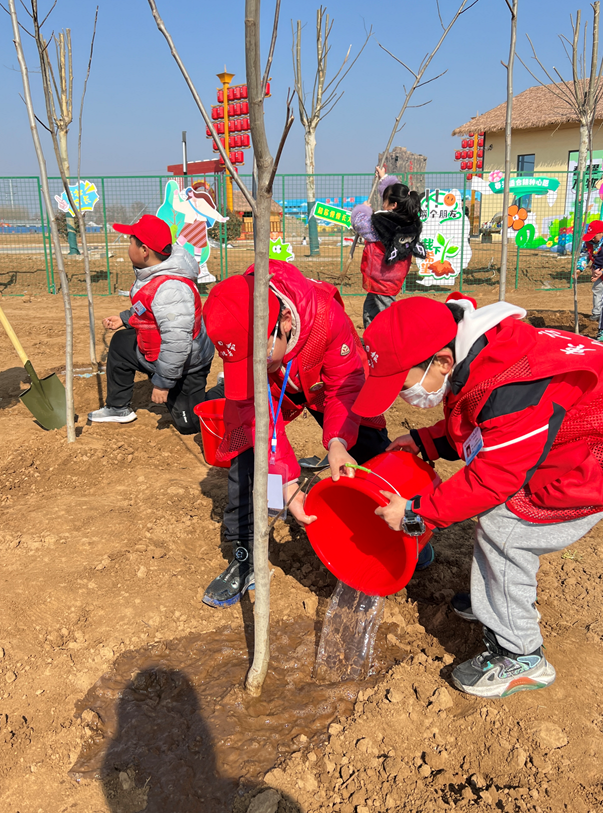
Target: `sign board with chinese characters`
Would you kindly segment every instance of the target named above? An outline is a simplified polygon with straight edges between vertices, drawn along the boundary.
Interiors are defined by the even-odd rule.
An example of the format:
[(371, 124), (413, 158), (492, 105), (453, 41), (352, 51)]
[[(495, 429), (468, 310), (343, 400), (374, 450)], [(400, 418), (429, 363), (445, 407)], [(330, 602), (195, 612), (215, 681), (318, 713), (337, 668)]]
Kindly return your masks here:
[[(542, 195), (557, 191), (560, 183), (558, 179), (543, 177), (528, 176), (524, 177), (511, 178), (509, 182), (510, 193), (518, 197), (531, 194)], [(502, 194), (504, 190), (504, 177), (503, 177), (489, 183), (490, 190), (496, 194)]]
[(469, 243), (470, 227), (469, 219), (465, 214), (460, 190), (426, 190), (420, 215), (423, 225), (421, 239), (426, 251), (426, 259), (416, 259), (419, 269), (418, 282), (424, 286), (441, 285), (453, 285), (462, 268), (466, 268), (471, 258), (471, 248)]
[[(598, 213), (600, 208), (600, 202), (598, 194), (595, 190), (599, 187), (603, 178), (603, 150), (594, 150), (587, 157), (586, 167), (585, 171), (586, 177), (586, 184), (590, 185), (591, 192), (590, 199), (590, 213)], [(577, 150), (569, 153), (568, 164), (568, 170), (569, 174), (566, 194), (565, 209), (565, 215), (567, 216), (574, 211), (575, 205), (576, 193), (578, 158), (579, 154)], [(588, 190), (588, 185), (584, 187)]]
[(351, 219), (350, 212), (335, 206), (326, 203), (316, 202), (313, 212), (314, 216), (331, 224), (340, 225), (351, 229)]
[[(80, 181), (79, 186), (77, 184), (69, 184), (69, 189), (72, 198), (77, 208), (82, 212), (92, 211), (99, 199), (97, 188), (91, 181)], [(75, 217), (75, 213), (70, 205), (67, 193), (64, 190), (60, 197), (55, 195), (58, 207), (61, 212), (69, 213), (73, 217)]]

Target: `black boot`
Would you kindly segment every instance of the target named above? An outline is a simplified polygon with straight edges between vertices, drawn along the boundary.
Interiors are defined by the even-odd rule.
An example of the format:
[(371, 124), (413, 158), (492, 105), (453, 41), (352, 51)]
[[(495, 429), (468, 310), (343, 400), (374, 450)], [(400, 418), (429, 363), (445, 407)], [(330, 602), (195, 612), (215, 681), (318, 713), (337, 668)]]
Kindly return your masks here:
[(245, 546), (236, 546), (234, 554), (234, 559), (224, 571), (209, 584), (202, 601), (210, 606), (218, 608), (227, 607), (239, 602), (246, 591), (255, 588), (252, 556)]

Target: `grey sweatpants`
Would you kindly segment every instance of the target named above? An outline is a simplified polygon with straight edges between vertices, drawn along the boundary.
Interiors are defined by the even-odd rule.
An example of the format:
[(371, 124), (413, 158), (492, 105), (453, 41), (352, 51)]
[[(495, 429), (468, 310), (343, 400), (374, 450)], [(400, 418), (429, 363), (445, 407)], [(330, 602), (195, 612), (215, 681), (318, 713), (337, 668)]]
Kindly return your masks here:
[(603, 518), (603, 512), (567, 522), (551, 524), (534, 524), (521, 519), (501, 505), (479, 516), (477, 526), (471, 577), (471, 606), (474, 614), (479, 621), (494, 632), (500, 645), (514, 654), (530, 654), (542, 644), (535, 602), (540, 555), (563, 549), (581, 538)]
[(592, 298), (593, 296), (592, 315), (593, 318), (600, 318), (602, 312), (603, 298), (603, 276), (593, 282), (592, 287)]
[(363, 326), (366, 329), (372, 321), (378, 314), (386, 309), (395, 302), (395, 296), (389, 296), (372, 293), (368, 293), (364, 302), (363, 309)]

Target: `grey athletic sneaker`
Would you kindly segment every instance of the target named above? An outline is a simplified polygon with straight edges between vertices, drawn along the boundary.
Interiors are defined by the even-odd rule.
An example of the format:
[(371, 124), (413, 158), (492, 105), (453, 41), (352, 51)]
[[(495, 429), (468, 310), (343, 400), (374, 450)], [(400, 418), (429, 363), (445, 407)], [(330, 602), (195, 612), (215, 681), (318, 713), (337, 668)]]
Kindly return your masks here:
[(92, 422), (102, 422), (129, 423), (137, 419), (137, 415), (130, 407), (118, 408), (106, 406), (102, 408), (88, 413), (88, 419)]
[(546, 661), (541, 647), (527, 655), (518, 655), (500, 647), (494, 634), (491, 630), (484, 628), (484, 640), (486, 651), (456, 667), (451, 674), (453, 684), (460, 690), (466, 693), (482, 697), (506, 697), (519, 691), (545, 688), (554, 682), (556, 675), (554, 667)]

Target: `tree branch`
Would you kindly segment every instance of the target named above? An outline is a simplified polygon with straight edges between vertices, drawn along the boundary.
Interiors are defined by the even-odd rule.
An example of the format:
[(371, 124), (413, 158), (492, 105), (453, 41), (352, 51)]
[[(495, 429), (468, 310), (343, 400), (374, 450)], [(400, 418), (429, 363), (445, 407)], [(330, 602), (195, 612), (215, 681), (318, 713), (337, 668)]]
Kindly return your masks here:
[[(460, 5), (449, 24), (444, 31), (436, 45), (430, 54), (426, 55), (421, 62), (418, 72), (416, 73), (395, 56), (388, 51), (392, 57), (406, 68), (415, 78), (413, 83), (406, 97), (402, 107), (396, 119), (387, 144), (383, 154), (385, 159), (389, 153), (394, 138), (397, 133), (402, 118), (409, 105), (411, 98), (421, 81), (424, 73), (433, 59), (436, 55), (448, 34), (464, 10), (472, 7), (478, 0), (467, 7), (468, 0), (462, 0)], [(350, 253), (340, 276), (341, 280), (347, 277), (358, 240), (358, 235), (356, 235), (350, 249)], [(375, 177), (369, 196), (370, 201), (376, 190), (379, 178)]]
[(273, 58), (277, 37), (281, 0), (276, 0), (272, 34), (270, 48), (263, 77), (264, 99), (266, 94), (266, 88), (269, 77), (269, 74)]
[(294, 116), (291, 109), (291, 104), (295, 94), (295, 90), (292, 94), (288, 91), (286, 106), (286, 116), (285, 123), (277, 151), (274, 159), (271, 173), (268, 182), (266, 191), (271, 195), (272, 195), (273, 184), (285, 143), (294, 120)]
[(250, 206), (252, 213), (256, 213), (256, 205), (253, 196), (239, 176), (231, 162), (214, 127), (211, 117), (209, 116), (192, 80), (162, 19), (158, 11), (155, 0), (147, 0), (159, 31), (162, 33), (179, 68), (203, 118), (213, 137), (215, 143), (229, 173), (240, 189)]

